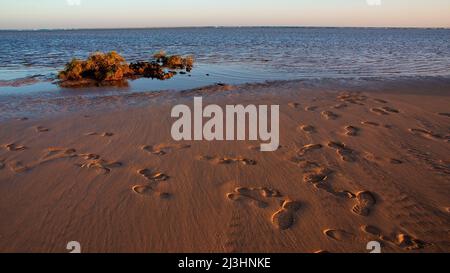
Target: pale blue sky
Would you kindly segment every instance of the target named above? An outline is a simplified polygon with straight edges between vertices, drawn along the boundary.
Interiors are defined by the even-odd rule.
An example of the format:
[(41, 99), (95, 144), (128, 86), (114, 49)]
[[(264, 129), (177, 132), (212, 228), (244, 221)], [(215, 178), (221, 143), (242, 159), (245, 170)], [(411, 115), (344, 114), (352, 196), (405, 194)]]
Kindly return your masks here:
[[(378, 0), (168, 0), (164, 1), (140, 0), (0, 0), (0, 29), (73, 28), (157, 27), (188, 26), (294, 26), (377, 26), (384, 27), (388, 26), (411, 27), (450, 27), (450, 0), (381, 0), (381, 6), (370, 6), (366, 2)], [(74, 2), (81, 1), (81, 5), (68, 5), (70, 1)]]

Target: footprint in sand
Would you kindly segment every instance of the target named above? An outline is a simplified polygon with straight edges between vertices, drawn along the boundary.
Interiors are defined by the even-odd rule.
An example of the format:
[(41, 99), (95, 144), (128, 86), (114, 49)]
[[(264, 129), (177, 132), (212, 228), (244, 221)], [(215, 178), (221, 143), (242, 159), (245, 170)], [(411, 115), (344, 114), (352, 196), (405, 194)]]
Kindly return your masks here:
[(288, 105), (290, 108), (294, 108), (295, 109), (299, 107), (301, 105), (299, 103), (295, 102), (289, 102)]
[(42, 126), (37, 126), (36, 128), (35, 126), (35, 131), (39, 133), (43, 132), (47, 132), (51, 130)]
[(135, 185), (132, 187), (132, 191), (137, 194), (143, 195), (152, 194), (156, 194), (162, 199), (169, 199), (171, 196), (171, 194), (166, 192), (160, 192), (156, 191), (149, 185)]
[(146, 185), (135, 185), (132, 187), (132, 191), (138, 194), (144, 194), (151, 193), (153, 191), (151, 187)]
[(323, 145), (321, 144), (307, 144), (300, 148), (297, 153), (300, 156), (302, 156), (311, 151), (318, 150), (323, 148)]
[(339, 103), (341, 104), (334, 105), (333, 108), (336, 109), (340, 109), (347, 108), (348, 106), (348, 104), (344, 103)]
[(380, 124), (376, 122), (366, 121), (362, 121), (361, 124), (364, 125), (373, 127), (377, 127), (382, 126), (387, 129), (391, 129), (394, 127), (391, 125), (386, 124), (384, 125)]
[(444, 137), (442, 135), (434, 133), (434, 132), (424, 129), (420, 129), (414, 128), (408, 130), (414, 134), (420, 135), (427, 138), (436, 139), (444, 139)]
[(141, 149), (154, 155), (164, 155), (171, 152), (183, 149), (186, 149), (191, 147), (190, 145), (182, 144), (159, 144), (154, 146), (146, 145), (142, 146)]
[(13, 172), (18, 173), (23, 173), (28, 171), (30, 169), (20, 161), (12, 161), (9, 165), (10, 168)]
[(294, 150), (289, 151), (288, 154), (285, 155), (285, 159), (295, 164), (305, 164), (305, 162), (309, 162), (304, 159), (305, 154), (311, 151), (318, 150), (322, 148), (322, 144), (307, 144), (300, 148), (298, 148)]
[(79, 154), (78, 156), (86, 160), (96, 160), (101, 158), (101, 156), (96, 154), (90, 153), (82, 153), (84, 154)]
[(335, 149), (337, 154), (341, 157), (342, 160), (348, 162), (352, 162), (356, 161), (356, 152), (353, 150), (349, 148), (343, 143), (335, 141), (331, 141), (327, 144), (328, 146), (329, 147)]
[(157, 194), (160, 198), (165, 199), (171, 198), (171, 194), (167, 192), (162, 192), (156, 189), (160, 182), (166, 181), (170, 178), (169, 176), (161, 172), (155, 172), (149, 169), (141, 169), (136, 172), (149, 182), (149, 183), (145, 185), (136, 185), (132, 187), (132, 191), (137, 194), (142, 194), (140, 195), (149, 194)]
[(295, 212), (296, 212), (300, 209), (301, 205), (298, 201), (285, 200), (282, 205), (282, 206), (278, 211), (273, 214), (271, 219), (273, 224), (279, 229), (281, 230), (285, 230), (290, 228), (294, 223), (295, 219)]
[(229, 193), (226, 195), (229, 200), (235, 201), (244, 202), (256, 207), (260, 208), (264, 208), (268, 207), (269, 204), (266, 202), (259, 199), (263, 196), (259, 192), (260, 188), (254, 188), (238, 187), (236, 188), (235, 188), (234, 192)]
[(350, 126), (346, 126), (345, 129), (346, 130), (345, 135), (350, 136), (357, 136), (360, 130), (360, 128), (354, 126), (348, 125)]
[(382, 158), (370, 152), (365, 151), (363, 155), (363, 158), (367, 160), (367, 161), (374, 162), (382, 161)]
[(387, 112), (394, 113), (399, 113), (399, 110), (396, 109), (391, 107), (385, 106), (381, 108), (383, 110)]
[(207, 161), (213, 164), (220, 165), (227, 164), (240, 163), (244, 165), (256, 165), (257, 163), (255, 160), (249, 159), (242, 157), (237, 157), (217, 156), (213, 156), (203, 155), (205, 156), (201, 156), (197, 157), (198, 160), (203, 161)]
[(82, 159), (82, 162), (75, 165), (81, 168), (95, 169), (102, 172), (106, 174), (110, 173), (113, 168), (121, 167), (123, 163), (115, 161), (108, 161), (103, 159), (98, 155), (93, 154), (89, 153), (81, 154), (77, 154), (76, 149), (70, 148), (50, 147), (46, 149), (45, 153), (38, 161), (30, 163), (25, 166), (20, 162), (16, 162), (11, 165), (11, 169), (16, 172), (23, 172), (34, 168), (37, 166), (51, 162), (55, 160), (73, 158), (77, 158)]
[(347, 199), (351, 199), (355, 198), (355, 194), (347, 190), (337, 190), (333, 189), (332, 185), (328, 183), (325, 183), (328, 181), (322, 181), (318, 183), (313, 184), (316, 189), (325, 191), (337, 197)]
[(314, 126), (310, 125), (302, 125), (298, 127), (300, 128), (299, 129), (304, 132), (311, 134), (316, 132), (316, 130)]
[(407, 234), (397, 234), (397, 235), (394, 241), (395, 244), (400, 247), (407, 250), (415, 250), (422, 249), (426, 247), (431, 245), (431, 244), (421, 240), (415, 238)]
[(387, 101), (382, 99), (374, 98), (373, 100), (376, 102), (384, 104), (389, 103)]
[(370, 111), (378, 115), (388, 115), (390, 114), (386, 111), (380, 108), (371, 108)]
[(393, 244), (397, 246), (406, 250), (416, 250), (424, 248), (431, 245), (431, 244), (421, 240), (415, 238), (410, 235), (402, 233), (398, 233), (391, 236), (382, 235), (382, 231), (378, 228), (374, 226), (368, 225), (362, 225), (361, 230), (365, 233), (377, 237), (377, 239)]
[(305, 108), (305, 112), (306, 111), (312, 112), (318, 109), (318, 107), (316, 106), (306, 106)]
[(70, 158), (80, 156), (76, 154), (76, 150), (71, 148), (67, 148), (52, 147), (48, 148), (47, 147), (47, 151), (41, 159), (39, 163), (45, 163), (53, 160), (65, 158)]
[(75, 149), (70, 149), (51, 147), (46, 150), (46, 151), (44, 155), (38, 160), (33, 162), (31, 162), (26, 165), (19, 161), (15, 161), (10, 164), (10, 168), (15, 172), (19, 173), (31, 170), (38, 166), (58, 159), (69, 158), (77, 157), (78, 156)]
[(361, 230), (366, 233), (372, 235), (379, 237), (382, 237), (381, 230), (374, 226), (368, 225), (363, 225), (362, 227), (361, 225)]
[(362, 232), (371, 236), (376, 237), (377, 240), (385, 241), (390, 243), (394, 243), (392, 239), (388, 238), (388, 237), (383, 235), (381, 230), (377, 227), (370, 225), (364, 225), (360, 227), (360, 228)]
[(353, 212), (358, 215), (363, 216), (369, 216), (370, 213), (372, 209), (376, 203), (376, 199), (374, 195), (371, 192), (367, 191), (361, 191), (363, 192), (358, 192), (356, 195), (356, 200), (357, 204), (352, 208), (352, 212)]
[(358, 105), (364, 105), (364, 103), (363, 102), (367, 100), (367, 96), (360, 94), (362, 93), (356, 92), (343, 92), (336, 98), (340, 101)]
[(304, 182), (312, 184), (315, 188), (319, 190), (323, 190), (335, 196), (342, 198), (348, 199), (352, 199), (356, 197), (356, 195), (349, 191), (345, 190), (335, 190), (329, 182), (329, 178), (333, 172), (331, 169), (324, 167), (317, 163), (300, 158), (296, 160), (298, 161), (290, 160), (297, 164), (303, 171), (303, 180)]
[(327, 237), (337, 241), (347, 241), (353, 239), (354, 235), (351, 233), (344, 230), (334, 229), (327, 229), (323, 231), (323, 234), (327, 236)]
[(438, 113), (438, 115), (449, 117), (450, 117), (450, 113)]
[(139, 174), (148, 180), (154, 182), (165, 181), (169, 179), (169, 176), (161, 172), (154, 172), (149, 169), (140, 169), (139, 171), (138, 169), (138, 174)]
[(328, 111), (325, 111), (321, 112), (321, 114), (325, 119), (330, 120), (334, 120), (340, 117), (338, 116), (340, 115), (335, 114), (334, 112)]
[(300, 163), (300, 165), (304, 169), (303, 180), (305, 182), (314, 184), (322, 182), (327, 180), (329, 176), (332, 172), (331, 170), (325, 167), (323, 167), (316, 163), (314, 162), (307, 161)]
[(367, 125), (376, 127), (380, 126), (380, 124), (375, 122), (369, 121), (362, 121), (361, 124), (363, 125)]
[(5, 148), (10, 151), (22, 151), (26, 149), (27, 149), (27, 147), (23, 145), (19, 145), (14, 143), (12, 143), (4, 145)]
[(281, 230), (289, 229), (295, 222), (296, 218), (296, 212), (300, 209), (301, 205), (298, 201), (293, 201), (289, 199), (284, 199), (281, 193), (277, 190), (265, 187), (254, 188), (238, 187), (232, 192), (227, 194), (227, 199), (237, 202), (247, 203), (255, 207), (264, 209), (275, 203), (278, 208), (271, 216), (271, 223), (277, 228)]
[(392, 158), (390, 158), (389, 161), (389, 163), (396, 165), (404, 164), (403, 163), (403, 161), (398, 159)]
[(93, 158), (85, 157), (85, 162), (77, 165), (81, 168), (94, 169), (104, 174), (108, 174), (111, 172), (112, 168), (117, 168), (122, 166), (123, 165), (121, 162), (113, 161), (109, 161), (99, 158)]
[(316, 189), (325, 191), (335, 196), (342, 198), (351, 199), (355, 198), (355, 195), (349, 191), (345, 190), (335, 190), (329, 182), (329, 177), (334, 172), (330, 169), (321, 166), (317, 163), (308, 161), (304, 161), (298, 165), (304, 170), (303, 179), (304, 182), (312, 184)]
[(95, 132), (89, 132), (84, 135), (89, 136), (96, 136), (98, 135), (104, 137), (110, 137), (114, 136), (114, 133), (108, 132), (99, 133)]

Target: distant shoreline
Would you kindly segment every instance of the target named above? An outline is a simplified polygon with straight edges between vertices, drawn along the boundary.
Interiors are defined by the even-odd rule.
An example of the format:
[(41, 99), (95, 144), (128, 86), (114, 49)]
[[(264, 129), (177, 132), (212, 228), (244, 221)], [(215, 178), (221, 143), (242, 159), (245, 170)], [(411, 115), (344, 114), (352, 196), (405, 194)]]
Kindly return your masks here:
[(215, 29), (213, 28), (222, 29), (238, 29), (267, 28), (283, 28), (318, 29), (369, 29), (410, 30), (450, 30), (450, 27), (417, 27), (413, 26), (409, 27), (392, 27), (370, 26), (364, 27), (342, 26), (177, 26), (175, 27), (134, 27), (114, 28), (116, 27), (108, 28), (49, 28), (27, 29), (0, 29), (0, 32), (8, 32), (37, 31), (35, 32), (43, 31), (84, 31), (89, 30), (93, 31), (114, 30), (141, 30), (168, 29)]

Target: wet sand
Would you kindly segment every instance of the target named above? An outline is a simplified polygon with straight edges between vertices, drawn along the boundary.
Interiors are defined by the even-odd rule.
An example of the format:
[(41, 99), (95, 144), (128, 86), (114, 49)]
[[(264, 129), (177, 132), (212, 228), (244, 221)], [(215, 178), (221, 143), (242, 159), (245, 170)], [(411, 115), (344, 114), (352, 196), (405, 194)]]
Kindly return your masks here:
[[(221, 86), (191, 90), (174, 94), (157, 93), (103, 98), (97, 101), (66, 100), (57, 102), (72, 111), (44, 116), (20, 116), (0, 122), (0, 252), (67, 252), (66, 245), (69, 241), (80, 241), (83, 252), (365, 252), (368, 241), (380, 241), (383, 252), (450, 252), (450, 84), (373, 84), (369, 87), (342, 88), (336, 85), (329, 88), (312, 86), (298, 81), (237, 86)], [(176, 142), (171, 139), (170, 129), (174, 120), (170, 116), (171, 107), (180, 103), (192, 104), (192, 96), (203, 96), (204, 104), (280, 104), (280, 148), (275, 152), (259, 152), (259, 142), (241, 141), (190, 141)], [(140, 101), (136, 106), (128, 100)]]

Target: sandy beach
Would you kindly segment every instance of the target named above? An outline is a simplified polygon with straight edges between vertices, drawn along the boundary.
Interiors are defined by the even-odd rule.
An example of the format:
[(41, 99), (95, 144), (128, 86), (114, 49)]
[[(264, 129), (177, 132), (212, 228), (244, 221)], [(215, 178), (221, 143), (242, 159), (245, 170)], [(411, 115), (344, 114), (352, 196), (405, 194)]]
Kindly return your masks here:
[[(384, 252), (450, 252), (450, 83), (444, 80), (438, 84), (381, 83), (345, 89), (335, 85), (318, 86), (300, 81), (210, 87), (174, 93), (145, 93), (138, 95), (139, 105), (133, 106), (125, 96), (78, 102), (79, 109), (40, 117), (32, 116), (10, 119), (0, 122), (0, 252), (67, 252), (66, 245), (69, 241), (79, 241), (83, 252), (365, 252), (368, 241), (380, 241)], [(193, 96), (202, 96), (205, 104), (280, 104), (280, 148), (274, 152), (259, 152), (259, 142), (239, 141), (172, 141), (170, 128), (174, 120), (169, 114), (173, 105), (181, 103), (192, 104)], [(101, 108), (108, 103), (114, 107)], [(82, 105), (89, 105), (89, 112)]]

